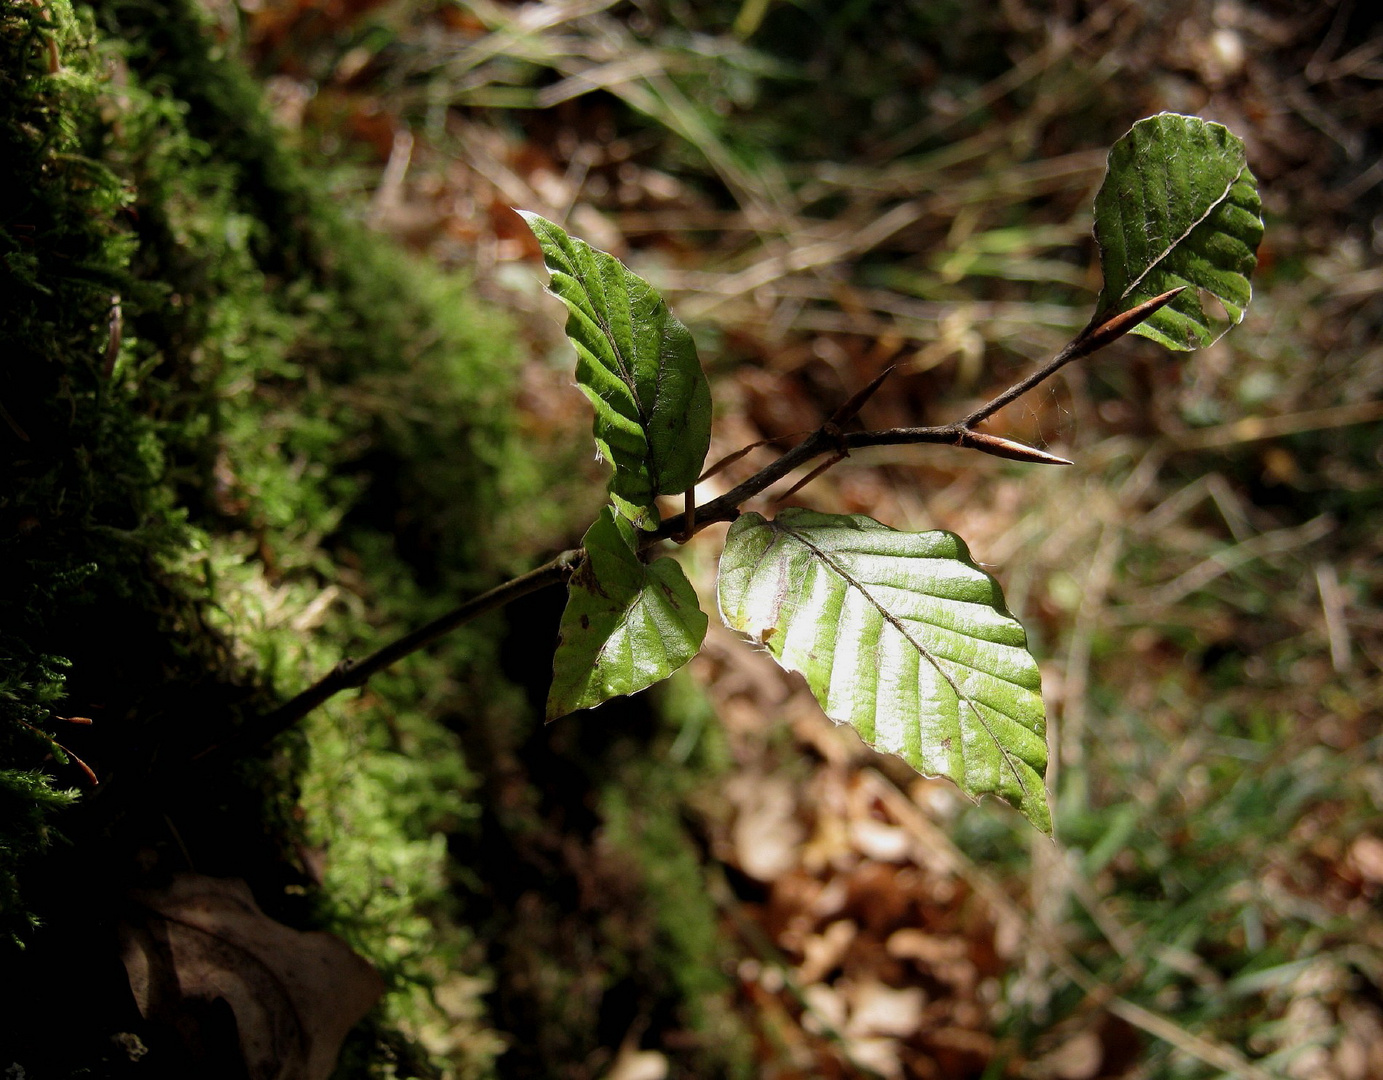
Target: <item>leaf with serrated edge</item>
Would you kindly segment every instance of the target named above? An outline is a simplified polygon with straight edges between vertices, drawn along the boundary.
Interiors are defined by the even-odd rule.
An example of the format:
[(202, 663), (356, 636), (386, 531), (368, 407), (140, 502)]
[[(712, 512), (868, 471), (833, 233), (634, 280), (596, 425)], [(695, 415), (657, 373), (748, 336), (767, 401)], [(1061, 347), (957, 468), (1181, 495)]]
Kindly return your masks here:
[(586, 244), (540, 216), (519, 211), (538, 240), (551, 276), (550, 290), (568, 307), (567, 334), (578, 352), (576, 379), (595, 410), (593, 433), (601, 454), (615, 466), (610, 489), (613, 504), (640, 528), (653, 529), (659, 522), (655, 496), (683, 492), (695, 484), (710, 444), (711, 394), (690, 333), (652, 286), (613, 257)]
[[(1095, 235), (1100, 247), (1105, 284), (1097, 308), (1106, 318), (1179, 286), (1191, 286), (1133, 330), (1169, 348), (1184, 351), (1206, 347), (1241, 320), (1252, 295), (1249, 278), (1256, 265), (1256, 251), (1263, 232), (1257, 182), (1247, 166), (1243, 142), (1222, 126), (1180, 114), (1164, 113), (1138, 122), (1111, 150), (1106, 178), (1095, 200)], [(1206, 310), (1201, 290), (1215, 297), (1224, 310), (1224, 317)]]
[(664, 557), (646, 565), (637, 556), (637, 535), (630, 523), (605, 507), (583, 540), (586, 556), (569, 583), (569, 599), (561, 621), (559, 646), (554, 661), (554, 677), (547, 704), (548, 721), (579, 709), (592, 708), (615, 696), (633, 694), (671, 675), (700, 651), (709, 619), (700, 609), (694, 591), (676, 560)]
[(1024, 630), (1005, 608), (998, 584), (972, 561), (963, 541), (948, 532), (901, 533), (863, 515), (831, 515), (789, 508), (770, 521), (755, 513), (744, 513), (730, 528), (720, 562), (718, 593), (724, 623), (766, 647), (782, 666), (801, 673), (829, 718), (852, 725), (870, 747), (898, 755), (922, 773), (948, 777), (972, 798), (992, 792), (1007, 800), (1045, 833), (1053, 828), (1043, 778), (1046, 766), (1045, 719), (1038, 668), (1027, 648)]

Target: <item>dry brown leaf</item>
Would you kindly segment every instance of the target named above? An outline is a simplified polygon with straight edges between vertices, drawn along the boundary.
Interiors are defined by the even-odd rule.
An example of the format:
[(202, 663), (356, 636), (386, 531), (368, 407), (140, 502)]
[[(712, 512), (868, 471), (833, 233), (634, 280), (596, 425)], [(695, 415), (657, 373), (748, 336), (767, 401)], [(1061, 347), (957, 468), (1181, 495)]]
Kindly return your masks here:
[(911, 837), (905, 830), (873, 819), (866, 818), (850, 822), (850, 837), (856, 849), (869, 858), (882, 862), (903, 862), (909, 859), (913, 846)]
[(803, 962), (798, 968), (797, 977), (804, 984), (817, 982), (839, 965), (857, 934), (858, 928), (852, 920), (838, 920), (828, 925), (821, 934), (808, 937), (802, 944)]
[(234, 1015), (247, 1074), (254, 1080), (329, 1080), (345, 1035), (383, 995), (384, 983), (376, 971), (333, 934), (295, 930), (263, 915), (243, 881), (182, 873), (163, 889), (134, 892), (136, 907), (120, 928), (123, 960), (138, 1007), (146, 1019), (170, 1023), (195, 1040), (199, 1004), (223, 1000)]
[(1351, 845), (1349, 851), (1349, 861), (1365, 881), (1371, 884), (1383, 883), (1383, 840), (1367, 834), (1358, 837)]
[(1034, 1063), (1033, 1068), (1034, 1075), (1061, 1080), (1090, 1080), (1100, 1072), (1103, 1059), (1103, 1048), (1099, 1038), (1093, 1031), (1082, 1031)]
[(897, 1040), (889, 1038), (853, 1038), (846, 1041), (845, 1048), (851, 1061), (888, 1080), (896, 1080), (903, 1075)]
[(762, 881), (772, 881), (797, 865), (799, 848), (805, 839), (805, 829), (796, 816), (796, 792), (789, 779), (776, 776), (745, 774), (727, 784), (726, 795), (739, 810), (733, 829), (732, 840), (739, 868), (748, 875)]
[(663, 1080), (668, 1075), (669, 1063), (665, 1055), (655, 1050), (639, 1050), (633, 1043), (626, 1043), (620, 1050), (610, 1070), (605, 1076), (605, 1080)]
[(845, 992), (850, 1008), (850, 1017), (846, 1027), (847, 1034), (853, 1037), (888, 1036), (906, 1039), (917, 1031), (921, 1023), (926, 1002), (924, 992), (918, 986), (895, 989), (877, 981), (850, 985)]
[(886, 942), (886, 949), (890, 955), (900, 959), (913, 959), (926, 966), (930, 966), (967, 959), (969, 946), (965, 938), (957, 936), (942, 936), (930, 934), (913, 928), (904, 928), (893, 933)]
[(815, 1034), (821, 1034), (829, 1030), (838, 1032), (844, 1025), (846, 1017), (847, 1007), (845, 1000), (834, 988), (822, 983), (813, 983), (803, 988), (802, 999), (806, 1010), (802, 1019), (802, 1029)]

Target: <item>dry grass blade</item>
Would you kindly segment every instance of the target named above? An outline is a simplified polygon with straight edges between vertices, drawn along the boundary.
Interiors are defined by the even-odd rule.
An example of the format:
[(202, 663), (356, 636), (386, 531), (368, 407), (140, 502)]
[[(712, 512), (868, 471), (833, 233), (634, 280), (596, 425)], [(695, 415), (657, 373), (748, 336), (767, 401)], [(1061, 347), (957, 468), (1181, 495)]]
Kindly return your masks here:
[(1218, 578), (1254, 560), (1301, 549), (1323, 538), (1336, 528), (1336, 522), (1323, 514), (1300, 526), (1276, 530), (1230, 546), (1216, 553), (1171, 581), (1150, 591), (1141, 602), (1155, 608), (1171, 606)]
[(923, 217), (929, 211), (926, 200), (915, 200), (895, 206), (862, 228), (855, 228), (847, 224), (840, 227), (835, 238), (773, 255), (721, 280), (714, 294), (691, 298), (683, 307), (689, 317), (703, 317), (721, 305), (789, 275), (826, 267), (863, 254)]
[(965, 104), (964, 108), (938, 120), (930, 119), (884, 143), (875, 153), (876, 160), (886, 160), (899, 156), (923, 141), (942, 133), (964, 120), (999, 101), (1020, 87), (1048, 71), (1059, 61), (1107, 31), (1127, 8), (1126, 2), (1101, 4), (1084, 23), (1074, 31), (1054, 34), (1045, 46), (981, 88)]
[(1218, 449), (1244, 443), (1374, 422), (1383, 419), (1383, 401), (1367, 401), (1270, 417), (1247, 417), (1230, 423), (1201, 429), (1174, 438), (1177, 449), (1194, 450)]
[(1350, 636), (1344, 611), (1345, 599), (1334, 564), (1322, 561), (1315, 566), (1315, 576), (1321, 600), (1333, 668), (1338, 674), (1348, 670), (1350, 661)]
[(466, 0), (464, 6), (492, 31), (480, 41), (446, 59), (445, 68), (453, 76), (474, 68), (494, 58), (512, 54), (520, 43), (544, 32), (613, 7), (618, 0), (580, 0), (576, 2), (532, 4), (521, 6), (516, 17), (511, 10), (488, 0)]
[(864, 770), (861, 777), (900, 826), (912, 834), (1000, 914), (1025, 928), (1024, 939), (1050, 960), (1061, 973), (1087, 993), (1095, 1004), (1126, 1022), (1213, 1067), (1246, 1080), (1279, 1080), (1227, 1045), (1189, 1031), (1166, 1018), (1124, 998), (1087, 971), (1065, 946), (1054, 939), (1033, 932), (1031, 917), (959, 849), (945, 832), (934, 825), (905, 795), (875, 770)]

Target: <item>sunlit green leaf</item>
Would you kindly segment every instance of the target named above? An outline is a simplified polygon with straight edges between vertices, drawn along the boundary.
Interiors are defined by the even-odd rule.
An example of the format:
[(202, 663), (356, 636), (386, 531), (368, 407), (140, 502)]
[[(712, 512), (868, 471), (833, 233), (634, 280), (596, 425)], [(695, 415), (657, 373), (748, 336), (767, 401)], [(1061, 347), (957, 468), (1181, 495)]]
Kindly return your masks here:
[(522, 213), (540, 243), (551, 277), (551, 291), (566, 304), (569, 314), (566, 330), (578, 353), (576, 379), (595, 409), (593, 432), (599, 450), (615, 467), (610, 493), (618, 510), (642, 528), (653, 529), (658, 521), (655, 496), (682, 492), (695, 484), (709, 447), (711, 405), (709, 389), (690, 334), (653, 287), (614, 258), (569, 235), (558, 226), (532, 213)]
[(637, 557), (637, 534), (629, 521), (605, 508), (583, 538), (586, 557), (569, 582), (569, 599), (561, 621), (560, 642), (554, 661), (554, 677), (547, 705), (548, 720), (579, 709), (591, 708), (615, 696), (633, 694), (671, 675), (699, 651), (709, 620), (699, 608), (695, 592), (676, 561), (664, 556), (647, 565)]
[(1166, 112), (1138, 122), (1110, 151), (1107, 176), (1095, 200), (1095, 225), (1105, 282), (1098, 306), (1102, 315), (1114, 315), (1179, 286), (1190, 286), (1133, 331), (1178, 351), (1207, 347), (1241, 319), (1251, 297), (1250, 281), (1263, 228), (1257, 182), (1247, 167), (1243, 142), (1221, 125)]
[(904, 533), (861, 515), (829, 515), (789, 508), (772, 521), (752, 512), (742, 515), (730, 529), (720, 563), (719, 603), (725, 623), (766, 647), (784, 667), (801, 673), (829, 717), (854, 727), (869, 746), (899, 755), (920, 772), (948, 777), (974, 798), (989, 792), (1004, 797), (1045, 833), (1052, 829), (1043, 777), (1046, 765), (1045, 720), (1038, 667), (1028, 651), (1024, 630), (1006, 610), (998, 584), (972, 561), (962, 540), (947, 532)]

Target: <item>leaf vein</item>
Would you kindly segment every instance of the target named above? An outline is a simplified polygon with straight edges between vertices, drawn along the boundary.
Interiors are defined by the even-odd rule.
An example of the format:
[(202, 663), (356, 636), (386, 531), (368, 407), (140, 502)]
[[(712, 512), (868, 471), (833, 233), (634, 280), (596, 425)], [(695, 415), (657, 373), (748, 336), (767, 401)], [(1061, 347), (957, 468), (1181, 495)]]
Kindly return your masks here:
[(999, 739), (976, 703), (961, 688), (928, 649), (911, 635), (904, 623), (881, 605), (866, 588), (828, 554), (790, 526), (774, 521), (772, 527), (786, 532), (814, 553), (846, 582), (859, 591), (921, 656), (928, 661), (956, 695), (957, 701), (967, 705), (978, 722), (996, 746), (1025, 796), (1031, 797), (1032, 793), (1008, 750)]

